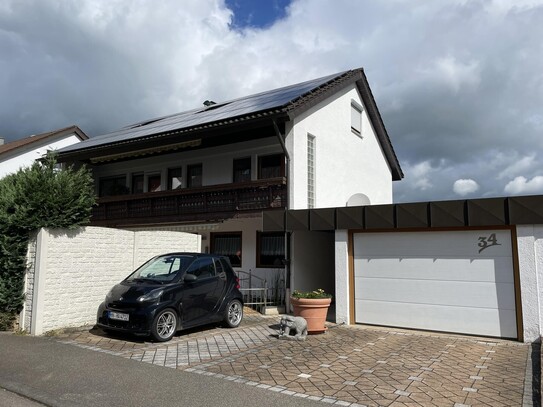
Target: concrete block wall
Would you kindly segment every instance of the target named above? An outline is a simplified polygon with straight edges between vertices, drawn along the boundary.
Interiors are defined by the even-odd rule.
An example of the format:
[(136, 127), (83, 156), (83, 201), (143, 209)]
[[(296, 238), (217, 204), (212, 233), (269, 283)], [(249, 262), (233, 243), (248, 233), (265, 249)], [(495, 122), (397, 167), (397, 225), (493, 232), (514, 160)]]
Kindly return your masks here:
[(30, 326), (32, 313), (31, 312), (33, 296), (34, 285), (35, 265), (37, 237), (37, 233), (30, 235), (27, 253), (27, 272), (25, 278), (24, 290), (25, 294), (25, 299), (19, 325), (24, 329)]
[(133, 270), (155, 255), (174, 251), (201, 252), (200, 236), (182, 232), (149, 231), (141, 232), (95, 227), (87, 227), (72, 231), (43, 229), (30, 241), (28, 253), (30, 266), (26, 277), (25, 306), (20, 320), (25, 330), (37, 335), (56, 329), (95, 323), (97, 308), (113, 285), (121, 281)]

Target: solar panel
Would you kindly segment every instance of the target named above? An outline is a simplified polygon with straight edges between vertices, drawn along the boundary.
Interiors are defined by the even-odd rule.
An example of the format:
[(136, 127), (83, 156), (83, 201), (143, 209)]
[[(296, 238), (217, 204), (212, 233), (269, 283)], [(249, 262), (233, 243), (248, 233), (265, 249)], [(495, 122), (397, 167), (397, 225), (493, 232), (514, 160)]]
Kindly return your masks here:
[(220, 106), (212, 105), (208, 108), (192, 109), (192, 110), (158, 118), (147, 120), (130, 125), (113, 132), (91, 138), (82, 142), (64, 148), (58, 151), (62, 153), (80, 150), (92, 147), (130, 140), (161, 133), (184, 129), (205, 124), (268, 110), (282, 108), (311, 91), (346, 73), (344, 72), (339, 73), (284, 87), (220, 103)]

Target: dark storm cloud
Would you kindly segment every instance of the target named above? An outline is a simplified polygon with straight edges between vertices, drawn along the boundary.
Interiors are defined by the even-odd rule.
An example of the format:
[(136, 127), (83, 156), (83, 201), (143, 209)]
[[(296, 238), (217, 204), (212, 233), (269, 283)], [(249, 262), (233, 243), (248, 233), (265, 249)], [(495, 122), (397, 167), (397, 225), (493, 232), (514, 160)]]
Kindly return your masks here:
[(472, 0), (422, 1), (413, 0), (367, 1), (337, 0), (294, 0), (280, 19), (263, 27), (232, 29), (232, 13), (221, 0), (175, 1), (154, 2), (119, 0), (106, 2), (97, 0), (8, 0), (0, 4), (0, 135), (12, 139), (76, 123), (91, 136), (134, 122), (199, 106), (206, 99), (221, 101), (363, 65), (406, 177), (394, 186), (396, 201), (443, 199), (543, 192), (543, 170), (540, 163), (543, 147), (543, 1)]

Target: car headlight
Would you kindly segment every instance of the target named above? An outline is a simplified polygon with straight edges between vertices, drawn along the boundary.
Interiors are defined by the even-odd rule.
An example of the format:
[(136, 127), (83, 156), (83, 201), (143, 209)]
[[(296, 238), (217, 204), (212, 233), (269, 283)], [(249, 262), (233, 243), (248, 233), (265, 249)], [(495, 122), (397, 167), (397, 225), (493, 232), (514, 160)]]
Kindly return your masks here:
[(145, 302), (158, 300), (162, 295), (164, 290), (162, 289), (157, 289), (159, 290), (154, 290), (148, 293), (141, 296), (136, 300), (139, 302)]

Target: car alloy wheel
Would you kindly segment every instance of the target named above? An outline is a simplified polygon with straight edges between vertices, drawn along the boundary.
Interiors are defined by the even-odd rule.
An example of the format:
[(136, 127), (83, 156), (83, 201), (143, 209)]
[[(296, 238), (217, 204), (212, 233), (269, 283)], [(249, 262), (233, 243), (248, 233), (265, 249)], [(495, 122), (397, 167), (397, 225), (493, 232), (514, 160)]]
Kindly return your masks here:
[(225, 323), (228, 327), (233, 328), (239, 326), (242, 320), (243, 316), (243, 305), (239, 300), (235, 299), (230, 301), (226, 309)]
[(177, 324), (177, 317), (174, 311), (167, 309), (158, 314), (155, 318), (152, 329), (152, 334), (155, 339), (162, 342), (170, 340), (176, 332)]

